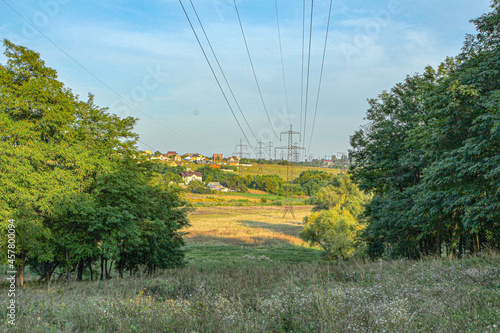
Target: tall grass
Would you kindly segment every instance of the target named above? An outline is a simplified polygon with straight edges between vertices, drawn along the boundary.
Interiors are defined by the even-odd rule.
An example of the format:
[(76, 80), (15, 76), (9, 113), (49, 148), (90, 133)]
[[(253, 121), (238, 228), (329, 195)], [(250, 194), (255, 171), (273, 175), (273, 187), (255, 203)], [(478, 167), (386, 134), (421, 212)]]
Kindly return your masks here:
[[(497, 332), (500, 325), (500, 254), (491, 253), (460, 260), (431, 259), (420, 261), (364, 262), (358, 261), (336, 264), (312, 263), (289, 264), (273, 260), (250, 260), (230, 263), (225, 261), (205, 263), (201, 262), (194, 263), (183, 269), (168, 270), (152, 277), (142, 276), (111, 280), (53, 285), (49, 288), (32, 285), (22, 291), (17, 330), (23, 332), (428, 332)], [(6, 316), (6, 301), (1, 300), (2, 317)], [(1, 327), (6, 331), (11, 328), (5, 324)]]
[(492, 252), (455, 260), (433, 258), (417, 261), (373, 261), (356, 260), (334, 263), (324, 261), (320, 250), (304, 246), (297, 237), (303, 216), (308, 214), (310, 207), (303, 206), (295, 211), (297, 219), (282, 218), (283, 211), (276, 207), (216, 207), (199, 209), (191, 214), (192, 225), (186, 248), (188, 263), (185, 268), (167, 270), (153, 276), (140, 275), (119, 279), (52, 284), (48, 286), (29, 281), (19, 295), (20, 304), (17, 310), (17, 326), (13, 327), (6, 323), (8, 296), (5, 282), (0, 290), (6, 297), (0, 297), (1, 332), (40, 332), (288, 332), (500, 332), (500, 254)]

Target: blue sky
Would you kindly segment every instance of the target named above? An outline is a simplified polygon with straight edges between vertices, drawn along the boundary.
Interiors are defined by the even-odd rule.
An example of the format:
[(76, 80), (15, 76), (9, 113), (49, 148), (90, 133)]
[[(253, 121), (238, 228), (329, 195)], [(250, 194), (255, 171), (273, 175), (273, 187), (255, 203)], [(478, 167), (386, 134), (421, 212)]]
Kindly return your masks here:
[[(243, 136), (220, 91), (178, 1), (174, 0), (130, 1), (0, 0), (0, 36), (39, 52), (47, 65), (57, 70), (61, 80), (84, 100), (90, 91), (99, 105), (122, 117), (131, 116), (140, 118), (135, 131), (140, 134), (140, 148), (149, 150), (232, 154)], [(368, 105), (365, 99), (375, 97), (410, 75), (423, 71), (426, 65), (436, 66), (447, 57), (459, 54), (465, 33), (474, 33), (474, 26), (468, 21), (489, 11), (489, 0), (420, 1), (398, 0), (334, 0), (318, 107), (316, 101), (329, 4), (326, 0), (314, 2), (307, 117), (305, 132), (302, 138), (309, 153), (316, 157), (346, 152), (349, 147), (349, 137), (361, 125)], [(297, 131), (301, 123), (301, 100), (305, 100), (305, 92), (301, 95), (302, 33), (303, 1), (277, 1), (280, 24), (286, 87), (286, 96), (283, 80), (274, 0), (236, 0), (259, 84), (272, 126), (264, 110), (252, 72), (232, 0), (192, 0), (230, 85), (252, 130), (248, 128), (227, 88), (223, 85), (235, 113), (252, 146), (257, 145), (254, 136), (266, 143), (272, 141), (275, 146), (284, 145), (274, 135), (289, 129), (290, 122)], [(188, 0), (184, 4), (206, 51), (210, 51)], [(310, 1), (306, 1), (306, 65), (307, 69)], [(223, 80), (214, 60), (209, 57), (219, 79)], [(312, 122), (316, 110), (316, 121), (311, 141)], [(5, 64), (5, 57), (1, 54), (0, 63)], [(36, 27), (37, 32), (26, 20)]]

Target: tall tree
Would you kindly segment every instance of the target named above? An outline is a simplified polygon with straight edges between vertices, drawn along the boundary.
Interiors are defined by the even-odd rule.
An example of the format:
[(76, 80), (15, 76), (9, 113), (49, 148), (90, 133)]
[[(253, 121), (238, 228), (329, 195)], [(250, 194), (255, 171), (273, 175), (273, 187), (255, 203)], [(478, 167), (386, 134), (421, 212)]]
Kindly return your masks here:
[[(68, 279), (73, 269), (77, 270), (80, 278), (84, 265), (90, 265), (97, 256), (118, 260), (121, 241), (141, 238), (141, 230), (151, 230), (143, 226), (150, 222), (163, 231), (156, 246), (165, 249), (166, 245), (170, 250), (169, 255), (164, 251), (165, 257), (155, 267), (164, 267), (169, 260), (179, 263), (180, 228), (188, 222), (182, 208), (185, 204), (174, 190), (149, 186), (152, 179), (152, 170), (138, 159), (131, 159), (138, 155), (135, 149), (136, 134), (132, 132), (136, 119), (130, 117), (122, 119), (95, 105), (92, 94), (87, 101), (81, 101), (57, 79), (56, 71), (46, 66), (38, 53), (4, 40), (5, 54), (8, 59), (6, 66), (0, 64), (0, 207), (1, 227), (6, 228), (5, 222), (11, 217), (16, 221), (17, 283), (22, 287), (24, 267), (28, 262), (49, 281), (55, 267), (65, 267)], [(146, 241), (148, 247), (153, 237)], [(136, 209), (141, 202), (141, 210)], [(2, 247), (7, 241), (2, 239)], [(123, 184), (128, 180), (130, 185)]]
[(351, 171), (362, 189), (375, 192), (375, 197), (367, 210), (368, 224), (365, 234), (372, 255), (391, 254), (395, 255), (416, 256), (431, 253), (454, 255), (479, 250), (483, 244), (498, 246), (500, 242), (499, 224), (500, 210), (500, 173), (498, 167), (500, 161), (499, 120), (500, 50), (498, 46), (499, 39), (500, 6), (498, 1), (492, 1), (493, 11), (473, 21), (477, 25), (478, 34), (467, 36), (462, 53), (454, 59), (449, 58), (436, 70), (428, 67), (424, 74), (406, 78), (404, 83), (396, 85), (389, 93), (383, 92), (377, 100), (372, 100), (367, 115), (368, 124), (351, 137), (351, 155), (356, 162)]

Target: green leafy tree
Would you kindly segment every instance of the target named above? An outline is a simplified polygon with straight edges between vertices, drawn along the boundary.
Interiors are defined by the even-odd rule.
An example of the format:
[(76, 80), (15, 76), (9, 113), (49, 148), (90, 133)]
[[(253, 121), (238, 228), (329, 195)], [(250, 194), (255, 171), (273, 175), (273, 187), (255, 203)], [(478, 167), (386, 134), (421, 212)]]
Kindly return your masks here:
[(352, 149), (350, 153), (355, 162), (351, 169), (354, 179), (358, 182), (361, 189), (374, 192), (375, 196), (366, 212), (368, 224), (365, 233), (372, 256), (388, 255), (416, 257), (433, 253), (450, 255), (468, 253), (479, 250), (484, 246), (498, 247), (500, 243), (499, 223), (500, 217), (499, 177), (498, 166), (500, 161), (499, 112), (500, 52), (498, 46), (499, 37), (500, 5), (498, 1), (492, 1), (492, 11), (473, 21), (479, 33), (467, 36), (462, 53), (453, 59), (449, 58), (435, 70), (428, 67), (424, 74), (409, 77), (402, 83), (371, 101), (367, 116), (368, 124), (351, 136)]
[(301, 239), (309, 242), (313, 245), (319, 245), (325, 250), (326, 258), (336, 258), (339, 260), (346, 259), (354, 253), (357, 243), (357, 232), (362, 229), (362, 225), (347, 211), (337, 207), (332, 209), (316, 212), (308, 216), (304, 220), (304, 227), (300, 234)]
[(364, 209), (364, 205), (368, 203), (370, 197), (362, 192), (357, 188), (356, 184), (352, 182), (349, 176), (345, 175), (339, 178), (340, 183), (336, 186), (331, 185), (322, 189), (312, 198), (312, 202), (316, 205), (313, 209), (313, 213), (304, 219), (304, 227), (299, 236), (312, 245), (320, 245), (325, 251), (326, 256), (329, 258), (345, 259), (352, 255), (356, 249), (361, 243), (358, 238), (360, 233), (364, 228), (364, 224), (361, 220), (361, 215)]
[[(171, 256), (160, 262), (151, 263), (142, 258), (149, 269), (165, 267), (165, 261), (178, 262), (178, 229), (187, 222), (175, 191), (162, 182), (156, 188), (149, 184), (156, 179), (149, 163), (141, 161), (135, 149), (136, 134), (132, 132), (136, 119), (130, 117), (122, 119), (95, 105), (91, 94), (86, 102), (78, 100), (58, 79), (56, 71), (45, 66), (38, 53), (4, 40), (8, 60), (6, 65), (0, 65), (0, 207), (1, 227), (5, 229), (5, 221), (11, 218), (16, 220), (17, 282), (22, 287), (25, 265), (29, 264), (48, 281), (57, 267), (65, 268), (68, 279), (74, 270), (81, 276), (85, 265), (92, 271), (92, 263), (97, 257), (118, 261), (124, 243), (142, 239), (156, 240), (155, 249), (169, 248)], [(148, 222), (167, 232), (155, 238), (145, 237)], [(6, 246), (6, 239), (2, 238), (2, 246)], [(152, 246), (147, 241), (144, 246)], [(143, 212), (149, 210), (149, 215)]]

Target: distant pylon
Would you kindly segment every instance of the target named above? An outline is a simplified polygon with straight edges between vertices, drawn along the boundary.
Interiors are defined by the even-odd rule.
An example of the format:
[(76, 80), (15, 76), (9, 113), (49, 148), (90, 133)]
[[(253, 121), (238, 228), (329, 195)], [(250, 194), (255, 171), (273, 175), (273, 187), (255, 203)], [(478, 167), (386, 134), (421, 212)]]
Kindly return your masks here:
[(300, 132), (294, 132), (292, 129), (292, 125), (290, 125), (290, 130), (285, 132), (281, 132), (280, 139), (283, 134), (288, 136), (288, 146), (277, 147), (276, 149), (287, 150), (287, 158), (286, 158), (288, 162), (287, 167), (287, 180), (288, 188), (286, 192), (285, 208), (283, 218), (285, 218), (287, 213), (290, 213), (295, 220), (295, 215), (292, 201), (293, 189), (293, 164), (297, 159), (297, 151), (304, 148), (297, 146), (293, 144), (293, 136), (298, 134), (300, 139)]
[[(245, 150), (246, 152), (247, 146), (242, 144), (242, 140), (240, 137), (240, 144), (235, 146), (235, 148), (237, 151), (239, 147), (239, 153), (238, 151), (233, 154), (239, 154), (240, 159), (242, 159), (244, 155), (249, 155), (249, 153), (242, 151)], [(241, 178), (242, 174), (242, 168), (240, 164), (242, 163), (238, 162), (239, 165), (238, 166), (239, 175)]]
[(261, 173), (263, 172), (262, 167), (262, 161), (265, 157), (265, 151), (266, 147), (262, 141), (258, 141), (256, 147), (256, 151), (258, 162), (257, 160), (258, 166), (258, 172)]

